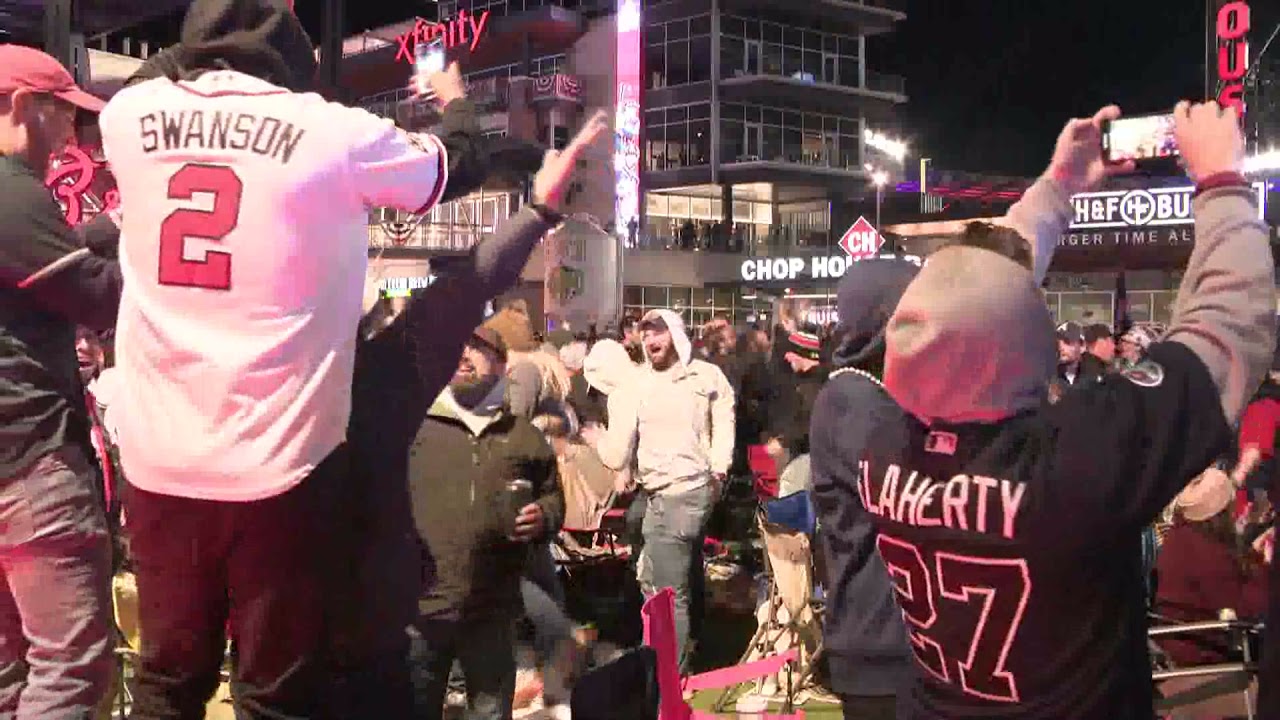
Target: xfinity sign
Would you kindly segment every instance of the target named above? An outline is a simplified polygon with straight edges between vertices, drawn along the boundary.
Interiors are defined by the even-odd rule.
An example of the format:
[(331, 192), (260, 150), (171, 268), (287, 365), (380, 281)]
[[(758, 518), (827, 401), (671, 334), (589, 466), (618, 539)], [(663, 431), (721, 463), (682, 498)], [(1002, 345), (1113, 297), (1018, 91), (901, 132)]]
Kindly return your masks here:
[[(1192, 211), (1194, 186), (1124, 190), (1079, 194), (1072, 197), (1073, 213), (1072, 230), (1112, 228), (1173, 226), (1191, 224), (1194, 220)], [(1259, 216), (1263, 217), (1266, 194), (1264, 183), (1258, 182), (1253, 185), (1259, 197)]]

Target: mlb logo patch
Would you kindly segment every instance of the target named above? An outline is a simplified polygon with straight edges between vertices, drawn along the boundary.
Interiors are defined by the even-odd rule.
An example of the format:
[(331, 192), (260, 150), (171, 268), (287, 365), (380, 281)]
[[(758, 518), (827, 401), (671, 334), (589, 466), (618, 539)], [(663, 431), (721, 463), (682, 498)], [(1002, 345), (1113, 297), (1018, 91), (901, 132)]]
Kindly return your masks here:
[(926, 452), (937, 454), (949, 455), (954, 455), (957, 449), (958, 439), (954, 433), (935, 431), (928, 435), (924, 448)]

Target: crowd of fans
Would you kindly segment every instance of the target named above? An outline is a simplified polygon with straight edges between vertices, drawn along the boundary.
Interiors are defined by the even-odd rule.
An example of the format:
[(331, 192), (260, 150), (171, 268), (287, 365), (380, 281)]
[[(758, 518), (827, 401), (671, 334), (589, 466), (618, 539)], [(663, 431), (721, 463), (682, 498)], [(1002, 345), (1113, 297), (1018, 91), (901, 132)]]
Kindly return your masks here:
[[(537, 702), (562, 715), (574, 681), (598, 658), (596, 637), (571, 614), (556, 560), (599, 552), (599, 532), (611, 511), (626, 509), (633, 582), (645, 597), (673, 591), (676, 646), (687, 668), (705, 631), (705, 533), (727, 487), (759, 481), (763, 457), (776, 479), (762, 497), (812, 493), (825, 558), (827, 670), (847, 717), (1148, 717), (1153, 695), (1184, 692), (1194, 676), (1150, 687), (1151, 658), (1182, 669), (1228, 662), (1260, 649), (1262, 707), (1275, 707), (1275, 634), (1253, 649), (1258, 621), (1274, 609), (1275, 440), (1280, 421), (1280, 353), (1255, 391), (1275, 339), (1273, 266), (1239, 163), (1241, 142), (1234, 115), (1211, 105), (1179, 106), (1176, 126), (1197, 190), (1197, 246), (1171, 327), (1059, 324), (1055, 357), (1040, 286), (1070, 209), (1067, 199), (1132, 166), (1103, 167), (1098, 133), (1119, 109), (1068, 123), (1045, 175), (1010, 212), (1008, 228), (977, 222), (928, 259), (884, 257), (855, 262), (839, 285), (836, 325), (808, 325), (804, 306), (780, 302), (769, 326), (737, 327), (723, 315), (691, 333), (678, 311), (657, 309), (579, 334), (564, 326), (543, 336), (518, 300), (482, 319), (485, 304), (512, 287), (537, 242), (560, 224), (567, 180), (606, 125), (597, 113), (566, 148), (527, 168), (531, 149), (482, 142), (456, 66), (427, 79), (445, 112), (441, 136), (416, 135), (305, 93), (316, 68), (310, 40), (281, 0), (201, 0), (192, 4), (178, 49), (155, 57), (101, 121), (125, 210), (72, 231), (33, 172), (70, 136), (75, 108), (101, 110), (48, 55), (0, 45), (0, 226), (17, 235), (0, 250), (0, 456), (7, 476), (0, 497), (0, 718), (90, 717), (107, 711), (116, 643), (133, 669), (134, 718), (199, 718), (228, 664), (237, 713), (246, 717), (441, 718), (458, 668), (468, 718), (503, 720)], [(149, 232), (178, 218), (222, 218), (220, 211), (160, 210), (149, 169), (177, 161), (145, 151), (147, 114), (177, 104), (332, 121), (332, 145), (353, 142), (300, 176), (271, 165), (282, 201), (258, 206), (237, 222), (282, 244), (235, 244), (243, 268), (297, 262), (295, 242), (332, 261), (366, 251), (326, 226), (298, 232), (288, 200), (318, 192), (337, 226), (360, 224), (371, 203), (418, 209), (474, 188), (497, 166), (533, 173), (529, 203), (440, 279), (401, 304), (377, 300), (359, 262), (291, 266), (287, 285), (272, 271), (234, 295), (229, 266), (155, 248)], [(182, 164), (165, 198), (231, 189), (272, 159), (231, 154), (215, 166)], [(1233, 631), (1160, 637), (1156, 653), (1146, 647), (1148, 625), (1217, 619)], [(534, 661), (520, 661), (518, 619), (530, 620)], [(111, 632), (111, 582), (137, 596), (133, 618), (119, 595)], [(365, 282), (364, 316), (353, 305)]]

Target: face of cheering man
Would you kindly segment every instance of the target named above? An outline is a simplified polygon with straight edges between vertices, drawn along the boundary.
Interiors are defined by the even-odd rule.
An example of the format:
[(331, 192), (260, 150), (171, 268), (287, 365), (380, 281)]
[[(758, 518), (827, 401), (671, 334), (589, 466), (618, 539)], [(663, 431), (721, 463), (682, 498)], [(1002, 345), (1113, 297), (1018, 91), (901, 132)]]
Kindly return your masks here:
[(473, 337), (465, 345), (457, 368), (450, 384), (450, 388), (456, 400), (465, 407), (473, 407), (483, 400), (506, 373), (506, 362), (493, 347)]
[(105, 359), (105, 354), (98, 336), (92, 331), (83, 327), (77, 328), (76, 351), (80, 377), (84, 383), (88, 383), (96, 377), (102, 370)]
[(664, 371), (674, 366), (678, 357), (670, 331), (661, 319), (655, 319), (643, 325), (641, 332), (643, 346), (654, 370)]

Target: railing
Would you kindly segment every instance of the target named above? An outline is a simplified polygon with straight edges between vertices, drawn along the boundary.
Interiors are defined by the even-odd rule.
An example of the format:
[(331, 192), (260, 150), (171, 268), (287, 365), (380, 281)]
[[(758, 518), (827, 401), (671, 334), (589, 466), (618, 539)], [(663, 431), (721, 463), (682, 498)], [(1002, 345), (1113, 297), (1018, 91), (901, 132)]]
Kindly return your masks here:
[(793, 251), (823, 249), (834, 246), (830, 240), (830, 233), (827, 229), (780, 225), (766, 226), (743, 224), (749, 231), (737, 233), (713, 233), (704, 223), (691, 232), (679, 230), (665, 233), (652, 230), (640, 233), (628, 249), (648, 251), (697, 252), (740, 254), (752, 256), (766, 256), (789, 254)]
[(865, 89), (872, 91), (897, 94), (902, 95), (906, 95), (906, 81), (904, 76), (869, 72), (866, 75), (866, 82)]
[[(755, 77), (780, 77), (800, 82), (817, 85), (826, 85), (902, 95), (906, 95), (906, 80), (904, 76), (871, 72), (867, 72), (865, 84), (851, 72), (841, 73), (837, 76), (825, 75), (800, 69), (792, 70), (779, 68), (776, 63), (765, 62), (758, 72), (750, 73), (740, 67), (727, 67), (721, 72), (725, 80), (738, 78)], [(793, 58), (783, 58), (789, 61)]]
[(425, 222), (415, 227), (407, 228), (402, 232), (390, 232), (383, 225), (375, 223), (368, 226), (368, 245), (371, 250), (390, 248), (402, 248), (443, 252), (467, 252), (492, 229), (454, 225), (433, 225)]

